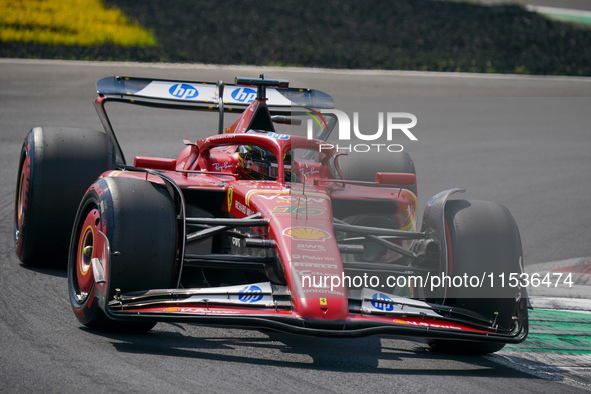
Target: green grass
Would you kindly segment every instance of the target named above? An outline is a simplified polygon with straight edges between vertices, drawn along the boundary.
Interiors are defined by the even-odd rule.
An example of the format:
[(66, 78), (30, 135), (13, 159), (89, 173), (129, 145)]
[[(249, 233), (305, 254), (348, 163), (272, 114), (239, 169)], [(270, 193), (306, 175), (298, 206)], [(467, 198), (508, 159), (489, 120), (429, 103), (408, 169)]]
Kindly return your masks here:
[(123, 46), (156, 46), (154, 35), (132, 22), (119, 10), (115, 8), (106, 8), (101, 0), (0, 0), (0, 41), (56, 45), (74, 45), (89, 46), (105, 44), (111, 44)]

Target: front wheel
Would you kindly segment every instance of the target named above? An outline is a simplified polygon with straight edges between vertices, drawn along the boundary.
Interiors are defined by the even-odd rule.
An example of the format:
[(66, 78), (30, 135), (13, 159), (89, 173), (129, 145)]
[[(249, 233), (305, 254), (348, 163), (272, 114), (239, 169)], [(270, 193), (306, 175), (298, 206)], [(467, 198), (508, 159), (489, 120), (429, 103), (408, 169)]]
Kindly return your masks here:
[[(502, 331), (509, 332), (519, 319), (527, 320), (526, 293), (525, 288), (501, 286), (488, 278), (498, 278), (500, 274), (522, 273), (522, 249), (519, 231), (513, 217), (506, 208), (494, 202), (482, 201), (451, 200), (446, 203), (445, 214), (446, 232), (449, 248), (448, 252), (449, 274), (452, 278), (456, 277), (469, 278), (474, 277), (487, 278), (479, 287), (452, 286), (447, 289), (446, 304), (475, 312), (491, 325)], [(483, 354), (495, 352), (503, 348), (505, 343), (459, 341), (434, 339), (426, 341), (432, 349), (443, 352), (467, 354)]]
[[(102, 178), (93, 184), (82, 200), (77, 213), (71, 240), (68, 267), (69, 296), (73, 310), (80, 323), (92, 329), (104, 331), (133, 332), (142, 332), (150, 330), (156, 323), (150, 322), (138, 322), (116, 321), (108, 318), (98, 304), (93, 269), (93, 259), (98, 258), (110, 248), (109, 265), (105, 268), (107, 275), (108, 300), (112, 299), (116, 289), (120, 289), (122, 293), (145, 290), (170, 288), (173, 282), (177, 249), (177, 229), (174, 205), (171, 197), (165, 188), (139, 179), (121, 178)], [(107, 246), (104, 235), (108, 240)]]

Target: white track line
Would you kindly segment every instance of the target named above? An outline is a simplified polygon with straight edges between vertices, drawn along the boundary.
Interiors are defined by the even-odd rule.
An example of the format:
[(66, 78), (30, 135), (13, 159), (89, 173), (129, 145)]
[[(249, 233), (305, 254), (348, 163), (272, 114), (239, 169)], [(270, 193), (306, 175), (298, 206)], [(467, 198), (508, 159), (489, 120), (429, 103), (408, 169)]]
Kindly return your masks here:
[(588, 299), (576, 298), (550, 297), (538, 296), (530, 297), (530, 303), (534, 309), (550, 309), (581, 313), (591, 313), (591, 300)]
[(531, 5), (527, 5), (526, 9), (533, 12), (537, 12), (543, 14), (559, 15), (572, 16), (578, 16), (591, 17), (591, 11), (574, 9), (558, 7), (543, 6)]

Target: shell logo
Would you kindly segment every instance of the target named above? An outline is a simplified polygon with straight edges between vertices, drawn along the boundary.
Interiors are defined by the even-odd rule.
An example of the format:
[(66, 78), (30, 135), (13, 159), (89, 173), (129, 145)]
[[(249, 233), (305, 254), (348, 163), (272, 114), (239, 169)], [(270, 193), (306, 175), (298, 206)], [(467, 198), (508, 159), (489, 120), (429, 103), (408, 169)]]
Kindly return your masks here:
[(290, 236), (293, 240), (297, 240), (318, 241), (323, 242), (327, 239), (332, 238), (330, 234), (323, 230), (315, 228), (307, 227), (290, 227), (283, 230), (283, 235)]

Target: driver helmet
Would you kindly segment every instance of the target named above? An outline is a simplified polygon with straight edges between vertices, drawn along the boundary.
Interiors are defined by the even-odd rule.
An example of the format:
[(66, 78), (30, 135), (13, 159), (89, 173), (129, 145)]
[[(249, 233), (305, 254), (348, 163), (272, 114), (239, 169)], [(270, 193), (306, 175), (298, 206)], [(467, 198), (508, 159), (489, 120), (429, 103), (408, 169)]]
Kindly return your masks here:
[[(278, 173), (278, 166), (277, 159), (273, 153), (269, 150), (260, 146), (254, 145), (241, 145), (238, 149), (238, 171), (243, 179), (262, 180), (276, 180)], [(285, 177), (285, 181), (291, 181), (291, 152), (288, 152), (283, 158)], [(264, 133), (268, 134), (272, 132), (258, 130), (248, 130), (247, 133)]]

